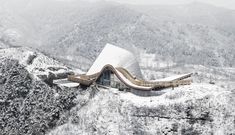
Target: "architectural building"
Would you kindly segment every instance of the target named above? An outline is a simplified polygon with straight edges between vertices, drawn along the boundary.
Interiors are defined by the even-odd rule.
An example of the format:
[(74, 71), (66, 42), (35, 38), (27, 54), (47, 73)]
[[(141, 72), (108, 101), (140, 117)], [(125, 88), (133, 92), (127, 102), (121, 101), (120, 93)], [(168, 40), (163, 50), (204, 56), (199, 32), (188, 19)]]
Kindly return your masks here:
[(89, 86), (93, 84), (117, 88), (121, 90), (127, 90), (150, 91), (156, 91), (160, 90), (164, 88), (172, 87), (176, 87), (180, 85), (187, 85), (191, 84), (192, 80), (185, 79), (192, 75), (191, 73), (187, 74), (180, 75), (163, 79), (147, 81), (142, 79), (142, 76), (139, 65), (134, 55), (130, 52), (126, 50), (110, 44), (107, 44), (102, 51), (91, 67), (86, 74), (76, 75), (70, 75), (67, 80), (74, 82), (79, 83), (84, 86)]

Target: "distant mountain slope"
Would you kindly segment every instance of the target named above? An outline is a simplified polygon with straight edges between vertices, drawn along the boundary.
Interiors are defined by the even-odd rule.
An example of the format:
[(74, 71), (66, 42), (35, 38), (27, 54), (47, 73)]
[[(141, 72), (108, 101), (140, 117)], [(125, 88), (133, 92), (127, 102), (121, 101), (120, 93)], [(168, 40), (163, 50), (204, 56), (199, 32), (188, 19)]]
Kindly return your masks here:
[(139, 12), (142, 12), (156, 18), (159, 21), (174, 21), (184, 23), (198, 24), (211, 26), (223, 29), (230, 32), (235, 32), (235, 24), (234, 26), (235, 20), (235, 10), (231, 10), (203, 3), (198, 2), (194, 2), (184, 5), (128, 5), (128, 7)]
[(105, 7), (96, 14), (88, 17), (91, 19), (81, 23), (79, 25), (75, 25), (73, 30), (57, 41), (59, 45), (54, 47), (59, 50), (57, 52), (61, 52), (60, 50), (67, 50), (67, 55), (82, 56), (90, 58), (93, 61), (104, 45), (108, 42), (130, 49), (137, 47), (139, 49), (147, 49), (148, 52), (157, 54), (159, 59), (173, 60), (175, 62), (184, 64), (184, 63), (208, 65), (213, 66), (234, 66), (234, 59), (235, 57), (233, 52), (234, 48), (235, 35), (233, 33), (222, 30), (218, 28), (199, 24), (188, 24), (171, 21), (163, 22), (158, 22), (157, 19), (151, 17), (134, 11), (122, 6)]
[[(133, 51), (137, 56), (140, 50), (146, 49), (148, 53), (152, 53), (156, 54), (156, 61), (160, 59), (167, 61), (171, 61), (182, 64), (199, 64), (207, 66), (224, 66), (228, 67), (235, 66), (235, 54), (233, 53), (235, 48), (235, 32), (233, 32), (234, 24), (234, 11), (224, 9), (198, 3), (182, 6), (167, 6), (153, 7), (145, 6), (141, 7), (126, 5), (122, 5), (110, 2), (101, 2), (91, 3), (83, 1), (74, 1), (70, 2), (62, 1), (56, 1), (52, 0), (48, 1), (31, 1), (24, 5), (25, 9), (20, 11), (21, 8), (14, 6), (14, 10), (11, 11), (22, 24), (29, 29), (24, 31), (20, 29), (18, 33), (24, 33), (26, 38), (24, 38), (28, 45), (32, 46), (51, 54), (62, 60), (68, 64), (71, 64), (85, 70), (87, 70), (100, 52), (106, 43), (111, 43)], [(4, 37), (8, 40), (13, 36), (0, 36), (0, 40)], [(6, 30), (21, 26), (8, 27)], [(8, 2), (6, 8), (12, 8)]]

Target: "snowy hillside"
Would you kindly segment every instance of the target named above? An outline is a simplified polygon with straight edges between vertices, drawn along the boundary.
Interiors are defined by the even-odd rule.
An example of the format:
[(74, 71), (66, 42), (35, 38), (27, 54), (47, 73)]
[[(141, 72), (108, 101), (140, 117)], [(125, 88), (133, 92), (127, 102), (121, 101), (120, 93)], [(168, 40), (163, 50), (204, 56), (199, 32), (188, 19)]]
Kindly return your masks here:
[[(39, 72), (46, 75), (50, 72), (55, 75), (57, 71), (66, 72), (70, 70), (67, 66), (37, 51), (27, 48), (9, 48), (0, 50), (0, 111), (1, 125), (0, 132), (4, 134), (24, 134), (28, 135), (33, 134), (65, 135), (86, 134), (162, 134), (173, 134), (177, 133), (186, 134), (227, 134), (234, 133), (234, 94), (234, 90), (207, 83), (193, 83), (192, 85), (179, 87), (174, 89), (168, 89), (158, 92), (158, 96), (142, 97), (129, 92), (118, 91), (117, 89), (90, 87), (86, 89), (80, 88), (73, 88), (73, 89), (51, 85), (48, 81), (41, 78), (35, 78)], [(227, 70), (234, 74), (234, 70)]]
[[(32, 77), (37, 80), (43, 80), (48, 83), (52, 83), (52, 79), (61, 78), (66, 78), (68, 74), (69, 75), (74, 74), (74, 73), (71, 68), (66, 67), (65, 65), (60, 62), (56, 61), (56, 60), (45, 55), (40, 52), (37, 51), (32, 49), (23, 47), (18, 47), (20, 48), (14, 48), (0, 49), (0, 58), (1, 60), (10, 59), (16, 60), (20, 63), (19, 64), (23, 65), (26, 70), (31, 74), (32, 74)], [(76, 72), (81, 73), (81, 71), (80, 70), (76, 70)]]
[(67, 123), (49, 132), (48, 135), (68, 135), (87, 134), (102, 135), (100, 134), (116, 135), (120, 134), (131, 135), (135, 134), (142, 135), (171, 134), (180, 134), (184, 135), (193, 134), (200, 134), (204, 135), (211, 134), (227, 134), (234, 133), (234, 98), (233, 99), (234, 93), (227, 91), (215, 86), (203, 84), (192, 84), (194, 85), (176, 88), (174, 91), (169, 91), (165, 94), (159, 96), (147, 97), (140, 97), (130, 93), (121, 92), (114, 89), (99, 89), (91, 100), (83, 106), (78, 105), (71, 110), (71, 115)]
[[(67, 120), (63, 119), (63, 115), (67, 116), (66, 112), (70, 110), (76, 103), (73, 101), (79, 93), (78, 89), (72, 89), (55, 87), (51, 87), (46, 80), (36, 78), (34, 77), (39, 76), (35, 71), (40, 69), (41, 74), (47, 74), (49, 70), (44, 67), (47, 65), (47, 68), (51, 67), (51, 72), (53, 72), (52, 65), (64, 67), (57, 62), (45, 56), (38, 52), (33, 52), (38, 54), (33, 61), (27, 61), (28, 56), (30, 56), (33, 51), (28, 51), (30, 50), (22, 48), (20, 49), (8, 49), (0, 50), (0, 109), (0, 134), (5, 135), (16, 134), (33, 135), (31, 134), (43, 135), (47, 131), (52, 128), (61, 124)], [(18, 56), (13, 58), (12, 56)]]

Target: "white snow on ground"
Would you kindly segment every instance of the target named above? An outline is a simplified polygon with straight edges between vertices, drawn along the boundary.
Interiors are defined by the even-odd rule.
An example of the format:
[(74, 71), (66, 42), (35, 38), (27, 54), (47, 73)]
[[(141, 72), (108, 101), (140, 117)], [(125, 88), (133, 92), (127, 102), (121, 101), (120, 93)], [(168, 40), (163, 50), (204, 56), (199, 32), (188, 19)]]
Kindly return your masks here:
[[(206, 95), (211, 95), (212, 93), (215, 97), (220, 95), (220, 94), (225, 92), (224, 90), (221, 90), (221, 88), (217, 86), (208, 84), (204, 84), (192, 83), (194, 84), (177, 87), (175, 87), (173, 91), (171, 88), (165, 89), (163, 90), (165, 91), (169, 91), (164, 94), (160, 96), (155, 96), (143, 97), (130, 93), (120, 93), (120, 98), (124, 100), (127, 100), (131, 102), (135, 105), (142, 106), (155, 106), (161, 104), (174, 104), (178, 102), (184, 102), (188, 100), (195, 99), (193, 100), (202, 98)], [(226, 92), (231, 93), (232, 92), (228, 91)], [(115, 91), (115, 89), (111, 89), (114, 91)]]
[(69, 81), (66, 79), (59, 79), (57, 80), (53, 80), (53, 83), (59, 86), (68, 87), (70, 88), (77, 87), (81, 84), (78, 83)]
[[(193, 85), (178, 87), (173, 90), (170, 89), (166, 89), (168, 92), (159, 96), (144, 97), (138, 96), (132, 93), (120, 91), (112, 88), (108, 89), (99, 88), (99, 92), (83, 106), (79, 105), (75, 107), (71, 113), (70, 122), (67, 123), (52, 130), (48, 135), (56, 135), (60, 134), (62, 135), (93, 134), (97, 135), (102, 134), (109, 134), (113, 135), (120, 134), (130, 135), (137, 134), (148, 134), (152, 135), (159, 134), (183, 134), (184, 129), (188, 129), (189, 134), (199, 133), (203, 134), (207, 134), (211, 133), (218, 134), (232, 133), (234, 131), (233, 126), (234, 106), (230, 105), (229, 101), (232, 101), (231, 92), (211, 84), (200, 84), (194, 83)], [(172, 125), (176, 125), (177, 124), (178, 126), (175, 132), (168, 131), (172, 129)], [(201, 118), (206, 120), (196, 120)], [(191, 121), (195, 122), (192, 124), (189, 122)], [(140, 131), (144, 131), (136, 133), (135, 131)], [(80, 95), (77, 99), (81, 99)], [(227, 120), (223, 120), (225, 116)], [(205, 125), (200, 123), (205, 122)], [(207, 114), (208, 112), (208, 116), (204, 116)]]
[(176, 75), (164, 78), (155, 80), (151, 80), (154, 82), (155, 81), (173, 81), (174, 80), (182, 77), (190, 74), (189, 72), (188, 74), (186, 74)]
[[(0, 59), (3, 58), (15, 59), (19, 61), (20, 64), (24, 65), (27, 70), (34, 75), (35, 78), (37, 78), (37, 75), (48, 75), (50, 71), (51, 72), (56, 74), (71, 71), (65, 65), (51, 58), (50, 58), (39, 52), (36, 52), (32, 50), (29, 48), (21, 47), (23, 48), (14, 48), (0, 49)], [(79, 72), (78, 69), (77, 72)]]
[(142, 77), (140, 69), (137, 61), (134, 55), (130, 52), (126, 50), (110, 44), (107, 44), (102, 51), (87, 73), (89, 75), (99, 72), (105, 65), (109, 64), (113, 66), (114, 67), (121, 67), (126, 68), (129, 72), (138, 77)]

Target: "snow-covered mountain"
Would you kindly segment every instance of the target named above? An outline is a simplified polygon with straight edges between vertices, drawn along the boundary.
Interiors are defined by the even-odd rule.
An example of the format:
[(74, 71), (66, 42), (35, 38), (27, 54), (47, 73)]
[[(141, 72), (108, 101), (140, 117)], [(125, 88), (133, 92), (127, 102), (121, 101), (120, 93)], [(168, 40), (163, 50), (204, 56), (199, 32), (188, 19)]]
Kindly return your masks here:
[[(51, 135), (64, 134), (147, 134), (181, 134), (185, 135), (192, 134), (234, 134), (235, 102), (234, 95), (235, 65), (235, 34), (234, 11), (200, 3), (193, 3), (188, 5), (172, 6), (150, 6), (124, 5), (107, 1), (65, 0), (0, 0), (0, 130), (0, 134), (47, 134)], [(150, 80), (187, 72), (193, 72), (193, 84), (189, 86), (178, 87), (173, 90), (169, 89), (160, 92), (158, 96), (143, 97), (127, 92), (109, 88), (88, 87), (87, 89), (81, 88), (68, 88), (57, 86), (52, 83), (53, 79), (65, 78), (68, 74), (82, 73), (88, 69), (101, 51), (107, 42), (131, 51), (137, 58), (144, 78)]]
[(65, 135), (90, 134), (99, 135), (103, 134), (116, 135), (131, 135), (135, 134), (140, 135), (173, 134), (179, 134), (183, 135), (194, 134), (201, 134), (205, 135), (210, 134), (227, 134), (235, 132), (233, 127), (234, 123), (230, 114), (234, 115), (233, 108), (234, 110), (234, 99), (232, 94), (215, 87), (204, 85), (194, 85), (192, 86), (186, 86), (178, 88), (174, 91), (169, 92), (163, 95), (152, 97), (141, 97), (128, 93), (118, 91), (115, 89), (101, 89), (85, 106), (78, 105), (71, 110), (70, 121), (61, 126), (58, 126), (55, 130), (50, 131), (48, 135)]
[(215, 7), (215, 6), (203, 3), (198, 2), (195, 2), (184, 5), (133, 5), (129, 5), (128, 7), (137, 11), (146, 13), (150, 16), (154, 17), (160, 21), (166, 21), (166, 20), (170, 21), (174, 21), (182, 23), (199, 24), (204, 25), (211, 26), (223, 29), (230, 32), (235, 32), (235, 26), (233, 25), (235, 22), (235, 12), (234, 10), (230, 10), (223, 8), (219, 7)]
[(7, 134), (23, 134), (28, 135), (37, 134), (41, 135), (50, 129), (56, 126), (61, 125), (64, 120), (60, 119), (64, 115), (76, 104), (74, 100), (79, 92), (79, 89), (60, 88), (60, 87), (51, 86), (49, 80), (54, 78), (56, 74), (61, 73), (67, 73), (68, 68), (64, 65), (59, 62), (48, 57), (37, 51), (31, 49), (25, 48), (11, 48), (9, 49), (0, 49), (0, 117), (0, 134), (4, 135)]
[[(12, 8), (11, 2), (7, 2), (4, 8), (8, 10), (14, 18), (18, 18), (16, 22), (20, 22), (21, 26), (7, 26), (2, 33), (7, 33), (2, 36), (1, 41), (9, 41), (13, 34), (7, 34), (9, 30), (12, 33), (24, 33), (27, 40), (27, 45), (32, 46), (51, 54), (68, 63), (83, 69), (87, 70), (96, 57), (100, 52), (106, 43), (112, 43), (130, 50), (135, 50), (135, 54), (140, 54), (138, 50), (142, 50), (146, 49), (148, 53), (156, 54), (156, 61), (163, 59), (166, 61), (172, 61), (176, 63), (187, 64), (191, 64), (222, 67), (221, 66), (234, 67), (234, 43), (235, 39), (234, 28), (234, 19), (235, 14), (233, 10), (224, 9), (201, 3), (193, 3), (188, 5), (174, 6), (144, 6), (122, 5), (110, 2), (103, 2), (67, 1), (57, 1), (51, 0), (49, 1), (33, 1), (21, 2), (21, 6), (13, 6), (14, 10)], [(14, 36), (16, 41), (23, 34), (18, 34), (18, 36)], [(26, 3), (23, 10), (21, 10), (22, 3)], [(23, 26), (29, 28), (23, 31)], [(17, 29), (12, 32), (12, 28)]]
[(189, 134), (234, 134), (234, 106), (234, 91), (216, 85), (205, 83), (193, 83), (192, 85), (179, 87), (174, 89), (167, 89), (159, 92), (158, 96), (142, 97), (132, 93), (110, 88), (90, 87), (86, 89), (82, 88), (68, 88), (51, 85), (46, 80), (34, 77), (39, 74), (45, 74), (49, 72), (56, 75), (56, 71), (65, 72), (70, 68), (63, 64), (35, 50), (27, 48), (9, 48), (0, 50), (0, 114), (1, 124), (0, 133), (5, 134), (23, 134), (27, 135), (36, 134), (42, 135), (46, 134), (51, 135), (60, 135), (95, 134), (99, 135), (104, 134), (141, 134), (145, 135), (166, 134), (180, 134), (184, 135)]

